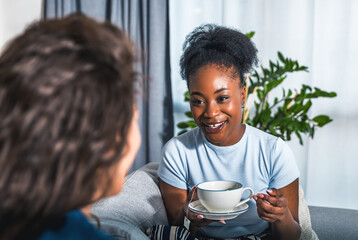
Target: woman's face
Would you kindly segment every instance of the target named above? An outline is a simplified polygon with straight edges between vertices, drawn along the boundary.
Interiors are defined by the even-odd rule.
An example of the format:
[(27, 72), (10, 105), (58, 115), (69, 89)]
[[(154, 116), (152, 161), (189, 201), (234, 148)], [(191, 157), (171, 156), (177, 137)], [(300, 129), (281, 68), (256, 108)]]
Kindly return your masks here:
[(228, 146), (237, 143), (241, 138), (244, 132), (244, 126), (241, 122), (242, 118), (242, 104), (245, 104), (246, 94), (245, 87), (240, 87), (240, 79), (238, 74), (233, 74), (233, 69), (212, 64), (208, 64), (198, 69), (195, 74), (189, 77), (189, 82), (190, 104), (192, 114), (195, 121), (205, 135), (207, 140), (213, 144), (220, 146)]

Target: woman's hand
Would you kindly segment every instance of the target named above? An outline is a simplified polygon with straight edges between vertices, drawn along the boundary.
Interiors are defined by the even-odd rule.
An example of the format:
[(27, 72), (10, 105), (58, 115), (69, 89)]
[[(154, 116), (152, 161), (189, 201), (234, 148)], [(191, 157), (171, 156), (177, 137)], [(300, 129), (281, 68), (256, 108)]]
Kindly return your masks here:
[[(196, 234), (197, 228), (205, 226), (213, 222), (215, 222), (214, 220), (205, 219), (203, 215), (196, 213), (190, 210), (188, 206), (190, 203), (196, 200), (198, 200), (197, 193), (197, 188), (194, 186), (189, 193), (186, 201), (183, 207), (184, 213), (185, 211), (185, 215), (190, 221), (190, 229), (189, 229), (191, 233)], [(220, 220), (216, 222), (218, 222), (223, 223), (221, 224), (226, 224), (225, 220)]]
[(194, 186), (189, 193), (186, 201), (183, 207), (183, 209), (187, 218), (188, 218), (193, 226), (200, 227), (205, 226), (213, 222), (213, 220), (211, 220), (205, 219), (203, 215), (196, 213), (190, 210), (188, 206), (190, 202), (192, 202), (196, 200), (198, 200), (197, 193), (197, 188)]
[(299, 183), (298, 178), (288, 185), (280, 189), (276, 189), (274, 188), (267, 190), (267, 194), (259, 193), (253, 197), (256, 202), (257, 208), (257, 212), (260, 218), (271, 223), (271, 229), (274, 239), (300, 239), (301, 230), (298, 219), (298, 191)]
[[(188, 207), (189, 203), (193, 201), (198, 200), (196, 188), (194, 186), (189, 193), (187, 190), (176, 188), (170, 185), (159, 179), (159, 184), (164, 203), (167, 213), (170, 224), (178, 226), (182, 226), (184, 221), (185, 215), (190, 221), (190, 230), (194, 235), (196, 232), (196, 228), (204, 226), (209, 224), (213, 222), (212, 220), (205, 219), (203, 215), (192, 212)], [(218, 222), (225, 224), (224, 220)]]
[(286, 197), (278, 190), (274, 188), (267, 190), (267, 194), (258, 193), (257, 195), (253, 197), (256, 202), (257, 206), (257, 211), (260, 218), (271, 223), (278, 221), (284, 221), (285, 218), (289, 215), (290, 215), (290, 211), (288, 205), (288, 201)]

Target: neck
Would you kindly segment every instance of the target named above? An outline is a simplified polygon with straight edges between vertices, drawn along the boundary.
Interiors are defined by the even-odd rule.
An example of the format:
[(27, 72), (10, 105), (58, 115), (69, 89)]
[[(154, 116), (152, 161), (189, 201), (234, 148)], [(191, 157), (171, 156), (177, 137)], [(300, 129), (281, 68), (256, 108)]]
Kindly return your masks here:
[(87, 217), (85, 218), (90, 218), (91, 216), (91, 205), (88, 205), (84, 207), (79, 210)]

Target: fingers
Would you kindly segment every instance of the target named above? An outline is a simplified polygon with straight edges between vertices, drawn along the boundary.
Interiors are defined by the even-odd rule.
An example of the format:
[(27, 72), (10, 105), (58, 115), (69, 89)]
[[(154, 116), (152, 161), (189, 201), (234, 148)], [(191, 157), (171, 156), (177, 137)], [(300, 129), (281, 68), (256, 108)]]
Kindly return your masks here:
[(264, 194), (260, 193), (253, 197), (256, 202), (258, 215), (264, 220), (268, 221), (269, 222), (275, 222), (275, 221), (283, 219), (288, 208), (288, 203), (287, 198), (283, 195), (276, 189), (270, 189), (266, 192), (269, 194)]
[(273, 222), (280, 220), (284, 217), (284, 209), (280, 207), (276, 207), (266, 202), (262, 199), (258, 199), (256, 203), (257, 203), (257, 212), (260, 217), (262, 219), (272, 223)]
[(268, 194), (257, 193), (256, 197), (256, 199), (254, 195), (255, 202), (257, 199), (261, 199), (273, 206), (278, 207), (284, 207), (288, 206), (288, 202), (286, 197), (279, 192), (278, 190), (274, 189), (271, 189), (267, 190), (267, 192)]
[(194, 201), (198, 199), (197, 195), (196, 186), (193, 186), (191, 190), (188, 195), (185, 208), (186, 208), (186, 216), (190, 221), (192, 225), (199, 227), (207, 225), (214, 221), (206, 219), (205, 219), (203, 215), (196, 213), (192, 211), (188, 208), (189, 203)]
[(193, 186), (189, 193), (187, 197), (187, 200), (188, 204), (193, 201), (198, 200), (197, 193), (197, 187), (195, 186)]
[(197, 214), (191, 211), (189, 211), (187, 218), (190, 220), (191, 224), (196, 225), (194, 226), (200, 227), (205, 226), (213, 222), (213, 220), (209, 220), (203, 217), (205, 216), (198, 214)]
[(281, 192), (277, 189), (273, 188), (269, 189), (268, 188), (267, 193), (271, 196), (277, 196), (275, 197), (283, 196)]
[[(205, 226), (213, 222), (215, 222), (215, 220), (211, 220), (207, 219), (202, 215), (194, 212), (189, 209), (188, 207), (189, 203), (194, 201), (197, 200), (198, 200), (197, 193), (197, 187), (195, 186), (194, 185), (188, 195), (185, 206), (186, 217), (190, 220), (191, 224), (192, 224), (198, 227)], [(226, 224), (225, 220), (220, 220), (216, 222), (218, 222), (224, 224)]]
[(187, 218), (189, 219), (191, 223), (195, 225), (200, 227), (201, 226), (205, 226), (213, 222), (218, 222), (222, 224), (226, 224), (226, 221), (224, 220), (212, 220), (206, 219), (203, 215), (195, 213), (190, 210), (189, 210)]
[(263, 199), (261, 199), (259, 198), (256, 202), (258, 208), (263, 210), (265, 213), (270, 214), (280, 214), (282, 211), (283, 207), (273, 205)]
[(189, 204), (197, 198), (196, 193), (196, 186), (193, 186), (189, 192), (187, 196), (186, 201), (183, 207), (184, 212), (188, 219), (191, 220), (190, 218), (189, 209)]

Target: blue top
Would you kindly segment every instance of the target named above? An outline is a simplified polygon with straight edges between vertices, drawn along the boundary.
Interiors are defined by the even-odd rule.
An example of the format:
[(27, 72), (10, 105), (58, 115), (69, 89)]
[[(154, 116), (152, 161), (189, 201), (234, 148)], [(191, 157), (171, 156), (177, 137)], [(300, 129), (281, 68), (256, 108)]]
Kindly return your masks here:
[(62, 239), (71, 240), (93, 240), (97, 239), (102, 240), (113, 240), (113, 238), (97, 229), (94, 225), (92, 225), (80, 211), (76, 210), (77, 211), (72, 211), (66, 214), (64, 224), (60, 228), (56, 229), (47, 229), (37, 240), (64, 240)]
[[(245, 187), (251, 187), (255, 194), (260, 193), (265, 193), (268, 188), (275, 188), (279, 189), (286, 186), (299, 177), (299, 172), (293, 155), (286, 142), (279, 138), (271, 135), (248, 125), (246, 125), (245, 133), (239, 142), (230, 146), (216, 146), (207, 141), (204, 135), (198, 127), (182, 135), (172, 138), (163, 148), (162, 158), (158, 172), (159, 177), (165, 182), (170, 185), (177, 188), (189, 190), (195, 185), (204, 181), (223, 180), (231, 180), (239, 182)], [(226, 221), (225, 225), (215, 222), (205, 227), (201, 227), (198, 231), (207, 236), (221, 238), (232, 238), (250, 234), (259, 234), (269, 227), (269, 223), (259, 218), (255, 201), (252, 198), (248, 203), (249, 207), (248, 211), (231, 220)], [(244, 194), (249, 193), (245, 191)]]

